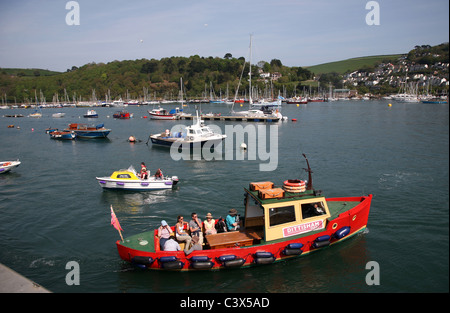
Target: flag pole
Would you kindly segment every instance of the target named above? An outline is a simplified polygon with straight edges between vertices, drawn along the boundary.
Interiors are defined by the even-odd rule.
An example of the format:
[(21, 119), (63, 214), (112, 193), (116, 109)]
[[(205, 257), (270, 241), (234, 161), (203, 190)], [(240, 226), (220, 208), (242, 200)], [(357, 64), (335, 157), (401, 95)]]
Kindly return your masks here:
[(123, 243), (124, 241), (120, 228), (118, 231), (120, 236), (122, 240)]
[(112, 218), (111, 223), (114, 227), (115, 228), (117, 229), (122, 240), (123, 243), (124, 241), (121, 231), (121, 227), (119, 222), (113, 210), (113, 208), (111, 204), (110, 206), (111, 210), (111, 214)]

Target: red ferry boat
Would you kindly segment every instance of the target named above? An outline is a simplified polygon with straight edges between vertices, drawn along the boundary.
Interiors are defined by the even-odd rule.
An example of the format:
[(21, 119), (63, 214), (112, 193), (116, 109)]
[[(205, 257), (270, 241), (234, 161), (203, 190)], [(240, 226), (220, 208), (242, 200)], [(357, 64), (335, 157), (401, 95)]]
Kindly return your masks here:
[(310, 167), (307, 159), (304, 154), (308, 167), (308, 181), (286, 180), (281, 188), (274, 188), (273, 182), (255, 182), (245, 189), (245, 214), (240, 231), (227, 232), (204, 236), (203, 250), (197, 250), (186, 256), (183, 251), (161, 251), (156, 229), (125, 238), (116, 242), (119, 254), (122, 259), (143, 268), (186, 271), (191, 270), (213, 270), (269, 264), (300, 257), (323, 249), (348, 239), (361, 232), (366, 228), (372, 199), (372, 195), (351, 197), (326, 198), (313, 188)]

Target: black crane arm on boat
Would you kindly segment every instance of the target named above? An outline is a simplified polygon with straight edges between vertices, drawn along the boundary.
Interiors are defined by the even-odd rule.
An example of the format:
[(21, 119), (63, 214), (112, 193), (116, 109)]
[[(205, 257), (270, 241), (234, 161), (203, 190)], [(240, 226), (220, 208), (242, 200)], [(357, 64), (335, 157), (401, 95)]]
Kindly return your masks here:
[(305, 171), (308, 172), (308, 182), (306, 190), (311, 190), (313, 189), (312, 176), (311, 174), (313, 173), (311, 169), (307, 158), (305, 154), (304, 153), (302, 154), (305, 159), (307, 164), (307, 168), (304, 168)]

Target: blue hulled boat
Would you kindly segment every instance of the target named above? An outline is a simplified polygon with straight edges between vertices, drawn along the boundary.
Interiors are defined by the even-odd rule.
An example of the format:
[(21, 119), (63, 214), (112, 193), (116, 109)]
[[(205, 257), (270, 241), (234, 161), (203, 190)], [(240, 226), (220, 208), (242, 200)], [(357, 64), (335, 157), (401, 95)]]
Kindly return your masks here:
[(65, 129), (67, 131), (73, 131), (79, 139), (80, 138), (90, 139), (101, 138), (106, 138), (109, 134), (111, 130), (112, 129), (108, 129), (104, 128), (104, 124), (99, 124), (95, 126), (90, 126), (84, 123), (71, 123), (73, 124), (69, 124), (69, 128)]
[(56, 130), (49, 132), (49, 134), (51, 139), (68, 140), (72, 140), (76, 138), (76, 134), (72, 131), (60, 131)]

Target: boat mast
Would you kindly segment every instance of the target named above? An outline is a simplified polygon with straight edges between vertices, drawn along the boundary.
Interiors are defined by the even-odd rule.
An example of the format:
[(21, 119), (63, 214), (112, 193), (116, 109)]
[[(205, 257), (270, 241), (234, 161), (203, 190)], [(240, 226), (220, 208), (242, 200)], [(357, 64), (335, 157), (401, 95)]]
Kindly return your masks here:
[(250, 48), (249, 65), (249, 104), (252, 105), (253, 103), (252, 98), (252, 94), (251, 77), (251, 66), (252, 48), (252, 36), (250, 33)]
[(183, 105), (183, 86), (182, 77), (180, 77), (180, 96), (181, 100), (180, 101), (181, 105)]

